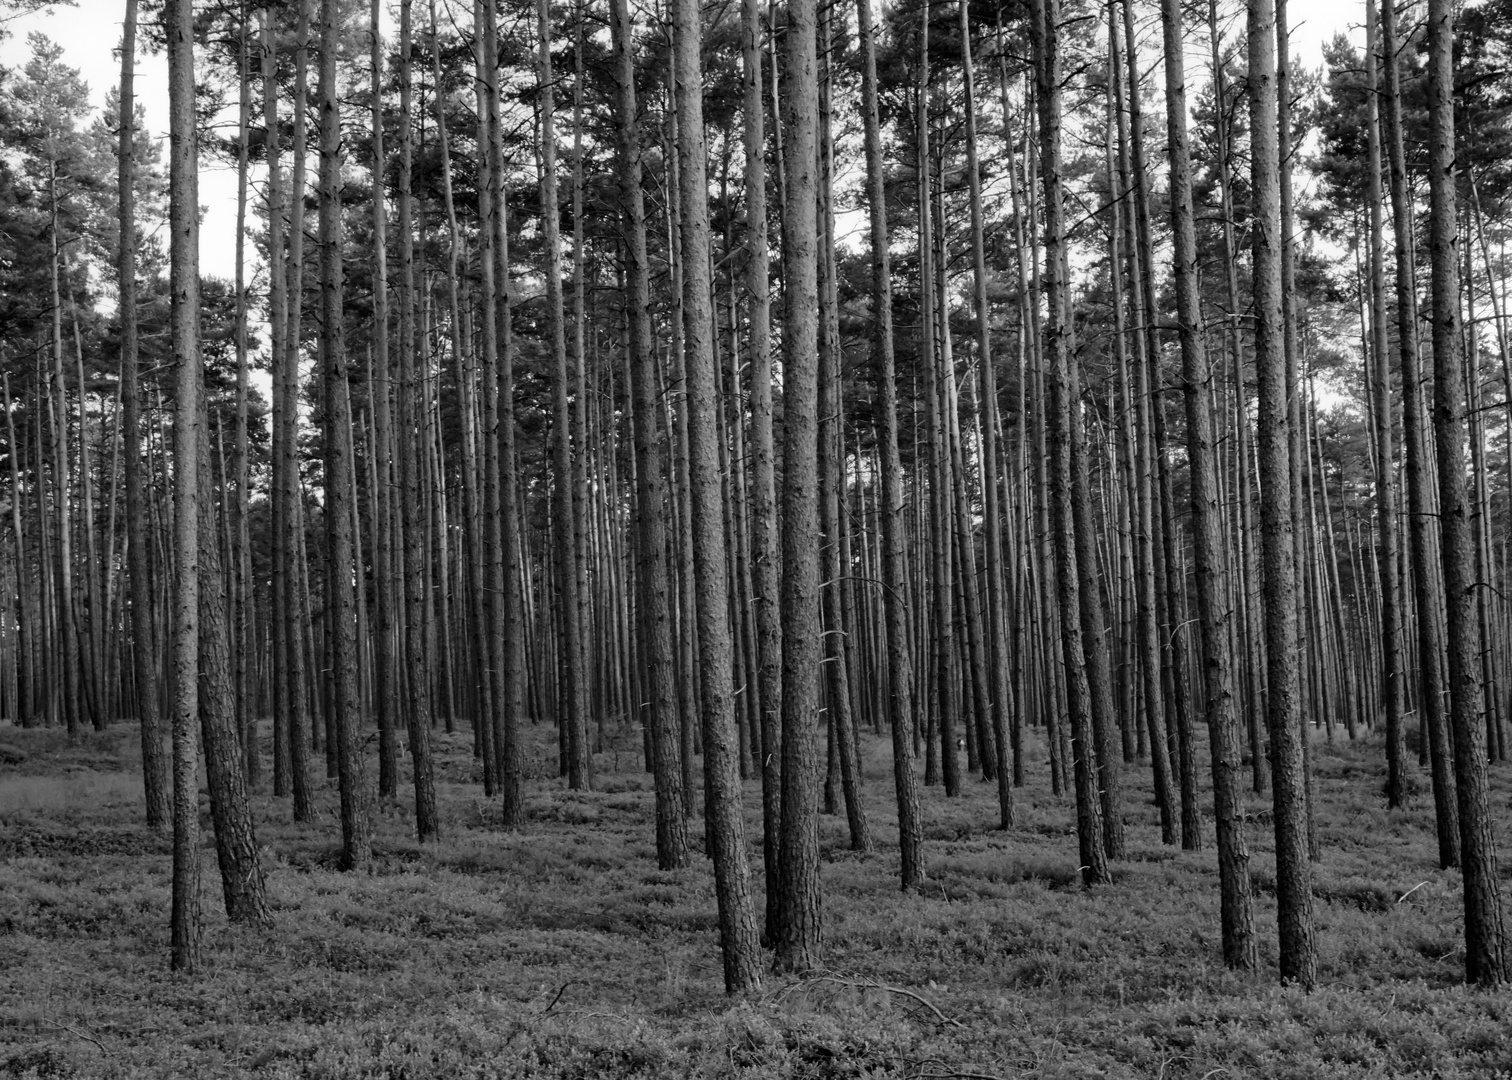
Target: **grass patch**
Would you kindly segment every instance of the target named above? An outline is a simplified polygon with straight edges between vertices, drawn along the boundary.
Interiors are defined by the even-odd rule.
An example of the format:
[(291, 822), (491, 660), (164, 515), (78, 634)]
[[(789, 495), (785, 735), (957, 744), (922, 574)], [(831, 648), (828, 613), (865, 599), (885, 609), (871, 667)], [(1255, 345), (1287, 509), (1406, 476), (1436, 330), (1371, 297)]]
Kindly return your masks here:
[[(996, 830), (995, 786), (969, 781), (958, 799), (924, 789), (929, 883), (911, 894), (897, 890), (897, 827), (886, 738), (865, 736), (864, 790), (876, 851), (850, 853), (844, 818), (821, 819), (827, 970), (809, 979), (770, 976), (762, 993), (737, 1001), (723, 995), (712, 873), (703, 857), (674, 873), (654, 867), (654, 798), (637, 756), (638, 734), (610, 732), (598, 757), (598, 791), (570, 793), (551, 775), (552, 733), (534, 727), (526, 828), (501, 833), (497, 806), (479, 795), (467, 735), (437, 736), (444, 839), (419, 845), (406, 798), (379, 808), (372, 869), (356, 876), (336, 870), (336, 790), (319, 781), (315, 825), (292, 824), (286, 803), (260, 791), (253, 798), (276, 927), (263, 933), (225, 923), (208, 832), (202, 858), (203, 970), (190, 980), (167, 973), (168, 842), (140, 827), (137, 731), (124, 724), (71, 745), (61, 732), (0, 730), (0, 969), (0, 1077), (784, 1077), (1412, 1077), (1470, 1078), (1512, 1073), (1512, 998), (1463, 988), (1459, 875), (1437, 869), (1430, 799), (1388, 811), (1380, 795), (1381, 746), (1375, 739), (1314, 745), (1323, 858), (1314, 872), (1322, 986), (1312, 995), (1276, 986), (1272, 848), (1266, 825), (1248, 825), (1264, 970), (1230, 973), (1220, 963), (1215, 856), (1162, 845), (1145, 767), (1125, 770), (1128, 855), (1106, 887), (1080, 888), (1071, 803), (1051, 796), (1038, 743), (1013, 830)], [(747, 824), (757, 912), (761, 910), (759, 782), (747, 784)], [(1512, 785), (1501, 768), (1493, 772), (1493, 801), (1503, 835), (1512, 821)]]

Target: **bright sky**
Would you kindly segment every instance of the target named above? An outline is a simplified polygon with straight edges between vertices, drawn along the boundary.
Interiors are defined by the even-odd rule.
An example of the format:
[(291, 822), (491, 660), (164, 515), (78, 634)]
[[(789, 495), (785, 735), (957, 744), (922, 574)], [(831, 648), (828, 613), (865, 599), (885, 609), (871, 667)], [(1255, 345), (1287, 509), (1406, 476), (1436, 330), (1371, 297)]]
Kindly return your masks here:
[[(97, 107), (102, 107), (108, 90), (119, 81), (118, 49), (125, 0), (78, 0), (75, 7), (56, 6), (51, 12), (11, 20), (2, 25), (11, 35), (0, 43), (0, 63), (12, 68), (22, 68), (30, 54), (25, 36), (35, 29), (64, 46), (66, 63), (80, 70)], [(208, 274), (229, 279), (234, 276), (234, 246), (236, 187), (234, 167), (202, 166), (199, 198), (206, 211), (202, 235), (202, 269)], [(1322, 44), (1341, 30), (1363, 39), (1364, 0), (1309, 0), (1304, 4), (1292, 4), (1293, 53), (1301, 64), (1311, 67), (1320, 64)], [(165, 55), (143, 55), (138, 51), (136, 93), (146, 109), (148, 127), (153, 136), (167, 141), (167, 80)]]

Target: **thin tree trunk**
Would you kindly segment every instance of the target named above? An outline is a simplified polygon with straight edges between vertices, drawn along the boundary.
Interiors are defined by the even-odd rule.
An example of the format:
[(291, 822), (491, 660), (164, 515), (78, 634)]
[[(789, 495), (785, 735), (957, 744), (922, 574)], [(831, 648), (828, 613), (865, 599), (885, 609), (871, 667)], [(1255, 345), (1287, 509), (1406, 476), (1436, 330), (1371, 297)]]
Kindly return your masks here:
[(636, 486), (636, 556), (645, 686), (645, 725), (650, 734), (651, 766), (655, 778), (657, 859), (662, 870), (687, 865), (689, 857), (676, 706), (667, 541), (665, 466), (654, 412), (661, 407), (656, 390), (655, 357), (651, 326), (650, 278), (637, 115), (633, 32), (628, 0), (611, 0), (611, 26), (617, 85), (617, 147), (621, 208), (625, 221), (627, 357), (633, 409)]
[[(141, 447), (141, 391), (139, 386), (137, 304), (137, 227), (135, 218), (136, 140), (134, 80), (138, 0), (127, 0), (123, 25), (118, 176), (120, 226), (117, 277), (121, 340), (120, 368), (126, 501), (127, 557), (130, 590), (133, 675), (140, 728), (147, 827), (157, 831), (168, 827), (171, 813), (168, 764), (163, 755), (162, 708), (159, 678), (160, 652), (153, 615), (148, 519)], [(22, 537), (19, 512), (20, 490), (13, 470), (13, 517), (18, 546)], [(23, 614), (18, 628), (21, 657), (29, 653), (29, 622)], [(18, 587), (23, 594), (27, 591), (22, 574), (23, 558), (18, 557)], [(18, 446), (12, 430), (9, 445)], [(30, 709), (20, 711), (24, 723)], [(7, 417), (10, 412), (7, 386)]]
[(904, 890), (920, 885), (925, 877), (922, 849), (922, 823), (912, 741), (914, 702), (908, 630), (908, 609), (904, 592), (908, 582), (904, 551), (904, 499), (898, 437), (896, 373), (892, 327), (892, 290), (881, 135), (879, 123), (875, 36), (869, 0), (857, 0), (862, 60), (862, 84), (872, 276), (871, 287), (872, 320), (871, 353), (880, 400), (880, 478), (881, 554), (887, 658), (887, 698), (891, 727), (895, 785), (900, 833), (901, 883)]
[(589, 789), (593, 785), (591, 749), (588, 744), (585, 690), (586, 670), (579, 590), (579, 562), (581, 558), (575, 508), (576, 471), (572, 441), (573, 418), (568, 397), (569, 380), (563, 311), (560, 224), (557, 181), (550, 16), (548, 0), (537, 0), (541, 172), (540, 181), (544, 240), (546, 248), (545, 280), (549, 346), (553, 360), (552, 448), (555, 490), (554, 546), (558, 582), (561, 661), (566, 673), (567, 776), (571, 789)]
[(1376, 421), (1376, 477), (1379, 530), (1378, 564), (1381, 577), (1381, 685), (1384, 708), (1388, 774), (1386, 790), (1389, 808), (1399, 808), (1405, 803), (1404, 744), (1402, 725), (1400, 585), (1397, 572), (1398, 529), (1393, 453), (1394, 413), (1389, 379), (1383, 222), (1382, 148), (1377, 89), (1378, 79), (1376, 0), (1367, 0), (1367, 39), (1368, 133), (1369, 155), (1368, 188), (1370, 220), (1371, 342), (1374, 382), (1372, 389)]
[(372, 445), (374, 484), (370, 494), (376, 611), (375, 644), (376, 707), (379, 742), (379, 799), (395, 799), (398, 791), (398, 750), (395, 730), (399, 704), (396, 676), (394, 588), (398, 577), (393, 570), (394, 473), (390, 406), (391, 390), (387, 248), (387, 211), (384, 190), (387, 163), (383, 135), (383, 48), (380, 33), (380, 2), (372, 0), (369, 16), (370, 56), (372, 179), (371, 210), (373, 234), (371, 262), (373, 289), (372, 355), (369, 388), (373, 425)]
[(303, 264), (307, 140), (307, 80), (310, 0), (298, 0), (292, 142), (292, 168), (287, 263), (287, 321), (282, 373), (275, 371), (275, 414), (283, 414), (283, 443), (274, 453), (279, 464), (276, 496), (284, 503), (284, 545), (287, 672), (289, 702), (288, 737), (294, 821), (313, 821), (314, 812), (309, 780), (309, 758), (312, 717), (310, 702), (313, 690), (304, 639), (308, 590), (301, 584), (305, 574), (303, 516), (297, 455), (298, 415), (298, 362), (302, 346)]
[(371, 856), (371, 826), (358, 728), (359, 716), (357, 631), (353, 588), (355, 560), (350, 501), (354, 474), (348, 436), (351, 422), (344, 320), (341, 206), (340, 116), (336, 80), (339, 0), (321, 0), (320, 139), (321, 347), (326, 389), (325, 476), (325, 511), (329, 556), (327, 571), (333, 603), (328, 613), (331, 633), (330, 665), (335, 685), (335, 737), (343, 838), (341, 861), (345, 869), (361, 869)]

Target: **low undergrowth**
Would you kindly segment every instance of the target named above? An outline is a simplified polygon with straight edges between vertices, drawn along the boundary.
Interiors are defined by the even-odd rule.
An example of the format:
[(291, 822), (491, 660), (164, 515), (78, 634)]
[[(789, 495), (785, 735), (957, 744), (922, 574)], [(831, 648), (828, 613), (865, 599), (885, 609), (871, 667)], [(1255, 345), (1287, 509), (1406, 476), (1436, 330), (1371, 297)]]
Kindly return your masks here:
[[(1370, 739), (1314, 745), (1322, 858), (1314, 873), (1321, 984), (1312, 994), (1276, 985), (1272, 855), (1266, 825), (1249, 826), (1263, 969), (1239, 974), (1221, 966), (1214, 854), (1162, 846), (1144, 767), (1125, 771), (1128, 852), (1109, 885), (1086, 891), (1079, 884), (1072, 806), (1049, 793), (1041, 756), (1018, 794), (1016, 827), (998, 832), (995, 785), (970, 781), (959, 799), (925, 788), (930, 881), (915, 892), (899, 891), (887, 739), (866, 737), (866, 800), (876, 851), (850, 852), (844, 817), (823, 818), (826, 970), (803, 979), (769, 976), (763, 991), (736, 1000), (723, 994), (712, 876), (701, 855), (684, 871), (655, 868), (650, 781), (623, 750), (599, 755), (599, 791), (569, 793), (552, 777), (529, 781), (529, 827), (507, 834), (475, 784), (467, 737), (438, 736), (446, 833), (438, 844), (417, 844), (404, 802), (378, 807), (373, 866), (360, 875), (337, 872), (335, 786), (321, 786), (317, 823), (293, 825), (285, 801), (257, 792), (259, 840), (277, 922), (265, 932), (226, 923), (205, 818), (203, 969), (191, 978), (168, 974), (169, 851), (166, 840), (141, 828), (135, 727), (124, 724), (70, 746), (58, 732), (0, 731), (0, 1077), (766, 1077), (1512, 1077), (1512, 996), (1464, 988), (1459, 875), (1438, 869), (1427, 784), (1405, 810), (1385, 809), (1380, 744)], [(758, 913), (761, 909), (758, 789), (750, 782), (747, 808)], [(1493, 803), (1502, 836), (1512, 824), (1512, 782), (1493, 769)], [(548, 762), (549, 734), (536, 731), (538, 759)]]

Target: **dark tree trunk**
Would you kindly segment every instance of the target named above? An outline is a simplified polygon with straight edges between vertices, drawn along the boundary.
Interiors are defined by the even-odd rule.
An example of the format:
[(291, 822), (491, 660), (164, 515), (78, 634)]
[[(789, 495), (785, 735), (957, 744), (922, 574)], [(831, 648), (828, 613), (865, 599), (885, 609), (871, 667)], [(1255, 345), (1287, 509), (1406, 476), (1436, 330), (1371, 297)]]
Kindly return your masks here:
[(1505, 939), (1488, 786), (1482, 688), (1478, 673), (1479, 633), (1475, 605), (1476, 580), (1469, 491), (1464, 466), (1466, 401), (1461, 346), (1453, 70), (1453, 7), (1450, 0), (1428, 0), (1430, 239), (1432, 282), (1432, 328), (1435, 371), (1433, 414), (1438, 467), (1441, 540), (1448, 636), (1449, 724), (1453, 739), (1465, 920), (1467, 980), (1485, 987), (1508, 980)]

